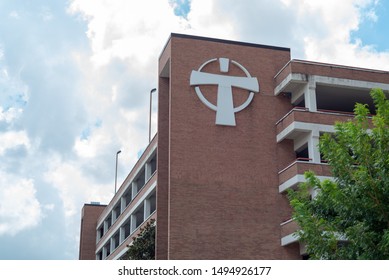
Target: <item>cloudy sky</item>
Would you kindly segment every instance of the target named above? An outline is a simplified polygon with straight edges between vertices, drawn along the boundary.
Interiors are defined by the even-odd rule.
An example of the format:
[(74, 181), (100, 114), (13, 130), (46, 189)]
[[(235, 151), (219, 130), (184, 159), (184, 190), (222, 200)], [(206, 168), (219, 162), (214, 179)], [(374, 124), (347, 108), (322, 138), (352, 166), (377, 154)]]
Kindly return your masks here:
[[(238, 0), (55, 0), (0, 0), (0, 259), (77, 259), (81, 208), (84, 202), (99, 201), (107, 204), (114, 193), (115, 153), (120, 149), (118, 179), (120, 184), (148, 143), (148, 106), (150, 90), (157, 86), (157, 59), (171, 32), (189, 34), (286, 47), (290, 47), (294, 58), (389, 70), (389, 0), (383, 0)], [(154, 110), (153, 129), (155, 134), (156, 119)]]

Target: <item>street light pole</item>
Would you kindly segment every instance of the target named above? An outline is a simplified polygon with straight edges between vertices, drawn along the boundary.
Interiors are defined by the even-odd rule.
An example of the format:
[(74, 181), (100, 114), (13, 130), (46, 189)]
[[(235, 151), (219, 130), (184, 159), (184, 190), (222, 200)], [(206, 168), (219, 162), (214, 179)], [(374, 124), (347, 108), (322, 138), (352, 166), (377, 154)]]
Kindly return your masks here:
[(156, 91), (156, 88), (153, 88), (150, 92), (150, 101), (149, 116), (149, 144), (151, 140), (151, 121), (152, 105), (152, 93)]
[(118, 152), (117, 150), (116, 156), (116, 160), (115, 175), (115, 195), (117, 191), (117, 177), (118, 161), (118, 156), (121, 152), (121, 150), (119, 150)]

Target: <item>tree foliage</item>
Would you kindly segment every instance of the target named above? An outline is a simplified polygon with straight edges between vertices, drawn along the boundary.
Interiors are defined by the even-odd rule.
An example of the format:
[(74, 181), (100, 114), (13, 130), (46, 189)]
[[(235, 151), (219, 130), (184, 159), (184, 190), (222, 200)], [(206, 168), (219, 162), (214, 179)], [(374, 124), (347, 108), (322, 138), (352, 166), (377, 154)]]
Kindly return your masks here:
[[(288, 195), (293, 209), (293, 217), (301, 228), (297, 233), (299, 239), (307, 245), (307, 252), (312, 259), (389, 259), (389, 102), (381, 89), (374, 89), (370, 92), (374, 102), (376, 113), (374, 117), (369, 117), (368, 105), (356, 104), (354, 111), (355, 117), (353, 121), (335, 123), (335, 134), (325, 134), (321, 137), (319, 147), (324, 159), (328, 161), (334, 177), (334, 181), (328, 180), (321, 181), (311, 172), (305, 172), (306, 183), (301, 184), (297, 191), (289, 191)], [(317, 191), (317, 196), (311, 200), (312, 189)]]
[(140, 229), (140, 233), (135, 237), (134, 236), (132, 244), (128, 245), (129, 248), (125, 255), (122, 259), (127, 260), (155, 260), (155, 220), (151, 219), (153, 220), (148, 221), (145, 226)]

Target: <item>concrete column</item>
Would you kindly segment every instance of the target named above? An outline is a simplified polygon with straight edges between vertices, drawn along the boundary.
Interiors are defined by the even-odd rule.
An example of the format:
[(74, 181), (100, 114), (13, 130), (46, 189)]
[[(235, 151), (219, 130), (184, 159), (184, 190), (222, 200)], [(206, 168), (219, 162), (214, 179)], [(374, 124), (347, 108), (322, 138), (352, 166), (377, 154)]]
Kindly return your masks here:
[(121, 197), (120, 202), (120, 209), (121, 213), (123, 213), (126, 207), (126, 201), (125, 197)]
[(101, 236), (100, 235), (100, 230), (99, 228), (96, 232), (96, 243), (100, 240)]
[(317, 110), (316, 91), (316, 83), (314, 80), (310, 79), (304, 89), (304, 93), (305, 107), (309, 109), (309, 111), (316, 112)]
[(151, 210), (151, 203), (149, 199), (145, 199), (144, 202), (144, 211), (143, 220), (145, 220), (151, 213), (150, 208)]
[(136, 195), (137, 193), (137, 183), (136, 182), (132, 182), (132, 198), (133, 200)]
[(111, 216), (111, 223), (113, 224), (115, 222), (118, 215), (116, 214), (115, 207), (112, 211)]
[(123, 241), (124, 243), (125, 237), (125, 229), (122, 225), (122, 227), (120, 227), (119, 232), (119, 243), (120, 245)]
[(152, 174), (151, 173), (151, 165), (148, 161), (145, 165), (145, 182), (147, 182), (150, 178)]
[(106, 246), (103, 246), (102, 251), (102, 257), (103, 261), (107, 256), (107, 253)]
[(136, 216), (133, 214), (132, 213), (130, 220), (131, 218), (131, 223), (130, 230), (131, 228), (130, 232), (131, 234), (135, 231), (136, 227)]
[(321, 160), (319, 148), (319, 138), (320, 136), (318, 131), (312, 131), (310, 136), (308, 140), (308, 148), (309, 158), (311, 158), (313, 163), (321, 163)]
[(110, 240), (110, 252), (112, 253), (115, 249), (115, 241), (113, 237), (111, 237)]
[(108, 230), (108, 223), (109, 222), (105, 221), (103, 223), (103, 233), (105, 234)]

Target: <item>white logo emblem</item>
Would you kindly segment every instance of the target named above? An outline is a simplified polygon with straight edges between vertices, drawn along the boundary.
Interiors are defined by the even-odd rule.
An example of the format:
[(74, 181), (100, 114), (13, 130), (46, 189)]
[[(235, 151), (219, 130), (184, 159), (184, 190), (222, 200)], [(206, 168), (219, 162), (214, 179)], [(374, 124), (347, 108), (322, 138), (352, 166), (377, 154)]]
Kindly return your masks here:
[[(200, 71), (208, 64), (219, 60), (220, 72), (224, 73), (228, 73), (230, 60), (227, 58), (215, 58), (206, 62), (199, 67), (198, 71), (192, 71), (190, 78), (190, 85), (195, 87), (196, 94), (204, 104), (209, 108), (216, 111), (216, 125), (236, 126), (235, 113), (239, 112), (247, 107), (253, 99), (254, 93), (259, 91), (259, 85), (256, 77), (251, 77), (250, 73), (241, 65), (237, 62), (231, 59), (231, 63), (237, 66), (245, 73), (246, 77), (225, 75), (202, 72)], [(218, 85), (217, 100), (217, 105), (213, 104), (206, 99), (199, 88), (200, 85)], [(237, 107), (234, 108), (232, 90), (232, 86), (250, 91), (248, 98), (244, 103)]]

